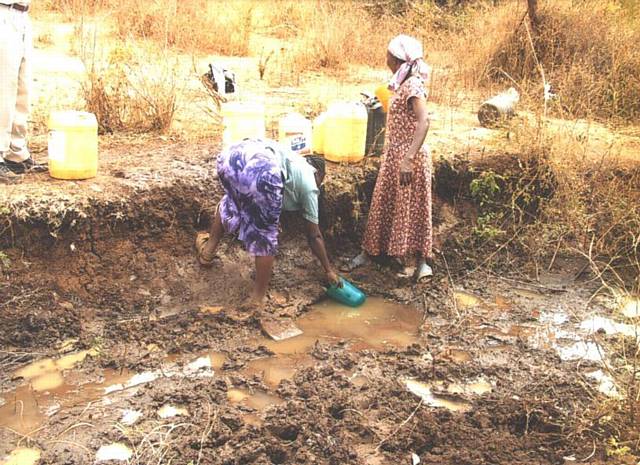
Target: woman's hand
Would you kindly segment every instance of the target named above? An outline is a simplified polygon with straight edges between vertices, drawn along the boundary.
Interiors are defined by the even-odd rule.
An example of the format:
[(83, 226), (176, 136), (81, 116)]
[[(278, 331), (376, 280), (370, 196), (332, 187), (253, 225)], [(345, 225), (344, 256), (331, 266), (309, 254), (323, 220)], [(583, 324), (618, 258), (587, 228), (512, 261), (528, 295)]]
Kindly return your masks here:
[(409, 185), (412, 181), (413, 163), (413, 157), (406, 156), (402, 161), (400, 167), (400, 184), (403, 186)]
[(341, 286), (341, 281), (338, 275), (334, 272), (328, 257), (325, 246), (323, 237), (317, 224), (305, 220), (307, 227), (306, 229), (307, 237), (310, 247), (314, 254), (320, 261), (325, 272), (326, 278), (330, 285), (334, 285)]
[(342, 287), (342, 284), (341, 279), (338, 274), (333, 271), (334, 270), (328, 270), (330, 271), (326, 272), (326, 277), (330, 285), (332, 285), (338, 287)]

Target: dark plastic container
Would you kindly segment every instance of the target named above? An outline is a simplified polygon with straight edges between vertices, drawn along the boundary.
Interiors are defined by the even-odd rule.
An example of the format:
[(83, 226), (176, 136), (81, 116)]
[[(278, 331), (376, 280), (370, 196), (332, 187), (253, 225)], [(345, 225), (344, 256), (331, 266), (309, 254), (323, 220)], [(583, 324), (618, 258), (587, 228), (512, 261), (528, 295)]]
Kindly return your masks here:
[(367, 123), (367, 132), (365, 150), (366, 155), (381, 155), (383, 151), (385, 139), (386, 118), (387, 116), (384, 111), (382, 103), (375, 96), (373, 97), (363, 93), (363, 102), (367, 109), (368, 118)]
[(340, 287), (333, 285), (326, 289), (327, 295), (337, 301), (351, 307), (357, 307), (363, 304), (366, 299), (366, 295), (358, 288), (343, 278), (341, 278), (342, 287)]

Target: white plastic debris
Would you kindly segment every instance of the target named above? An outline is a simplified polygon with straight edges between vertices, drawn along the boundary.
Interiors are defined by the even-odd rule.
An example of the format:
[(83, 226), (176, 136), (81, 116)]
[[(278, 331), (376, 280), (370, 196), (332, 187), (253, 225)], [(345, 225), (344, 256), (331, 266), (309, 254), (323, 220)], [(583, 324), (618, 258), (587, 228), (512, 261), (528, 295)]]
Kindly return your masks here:
[(160, 377), (160, 373), (156, 372), (144, 372), (135, 375), (129, 380), (125, 383), (112, 385), (105, 388), (105, 394), (111, 394), (109, 393), (120, 391), (143, 384), (145, 384), (154, 381)]
[(631, 337), (634, 337), (640, 334), (640, 329), (632, 325), (616, 322), (608, 318), (600, 316), (594, 316), (582, 322), (580, 328), (585, 331), (598, 332), (602, 331), (609, 335), (620, 334)]
[(201, 377), (212, 377), (214, 374), (211, 357), (205, 356), (197, 359), (190, 363), (186, 365), (183, 371), (183, 374), (188, 377), (196, 376)]
[(552, 87), (550, 83), (545, 82), (544, 85), (544, 101), (548, 101), (556, 97), (556, 94), (552, 92)]
[(628, 318), (636, 318), (640, 317), (640, 298), (633, 299), (628, 297), (624, 302), (621, 310), (623, 315)]
[(132, 450), (125, 445), (120, 443), (113, 443), (109, 445), (105, 445), (101, 446), (96, 455), (96, 462), (109, 461), (127, 461), (131, 458), (133, 454)]
[(566, 313), (562, 312), (542, 312), (539, 317), (539, 321), (542, 323), (549, 323), (555, 325), (560, 325), (564, 324), (569, 321), (569, 317)]
[(597, 345), (597, 343), (580, 341), (570, 346), (562, 347), (564, 346), (557, 346), (556, 349), (560, 357), (564, 361), (582, 360), (597, 361), (601, 361), (604, 357), (604, 350)]
[(177, 416), (189, 416), (189, 412), (185, 408), (181, 407), (176, 407), (168, 404), (161, 407), (158, 411), (158, 416), (163, 419), (170, 418)]
[(598, 390), (605, 395), (612, 398), (617, 399), (621, 399), (622, 397), (618, 390), (612, 377), (606, 374), (602, 370), (598, 370), (587, 374), (586, 376), (595, 380), (598, 382)]
[(120, 422), (124, 425), (129, 426), (130, 426), (136, 423), (143, 415), (144, 414), (140, 411), (126, 409), (126, 410), (123, 411), (123, 415)]

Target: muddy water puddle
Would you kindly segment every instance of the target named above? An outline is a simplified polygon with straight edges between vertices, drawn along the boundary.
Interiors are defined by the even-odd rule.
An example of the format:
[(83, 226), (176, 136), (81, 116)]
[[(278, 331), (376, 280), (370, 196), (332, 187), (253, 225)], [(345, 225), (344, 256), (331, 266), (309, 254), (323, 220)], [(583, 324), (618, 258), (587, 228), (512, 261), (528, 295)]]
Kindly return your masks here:
[(251, 345), (264, 346), (276, 355), (269, 357), (256, 359), (248, 363), (242, 372), (246, 375), (260, 377), (268, 387), (275, 388), (283, 380), (291, 380), (298, 370), (314, 365), (314, 360), (310, 354), (317, 343), (334, 344), (341, 342), (347, 342), (349, 350), (356, 351), (367, 349), (380, 350), (395, 348), (403, 348), (418, 341), (419, 329), (423, 316), (413, 308), (386, 301), (380, 298), (369, 298), (363, 306), (355, 309), (341, 305), (331, 301), (326, 301), (316, 305), (307, 313), (295, 321), (295, 325), (301, 330), (302, 334), (286, 339), (277, 341), (264, 337), (251, 341)]
[(41, 454), (40, 450), (32, 448), (18, 448), (14, 450), (1, 461), (0, 460), (0, 464), (5, 465), (35, 465), (39, 462)]
[[(58, 359), (44, 359), (23, 367), (14, 373), (14, 378), (23, 378), (26, 382), (12, 391), (0, 394), (0, 426), (8, 428), (21, 434), (26, 434), (37, 429), (46, 422), (48, 418), (60, 411), (97, 401), (108, 404), (110, 395), (133, 395), (137, 387), (154, 381), (162, 377), (213, 377), (213, 370), (221, 367), (225, 360), (224, 354), (212, 351), (180, 367), (172, 363), (176, 357), (170, 355), (166, 360), (171, 364), (163, 370), (134, 373), (127, 370), (104, 369), (99, 382), (82, 382), (80, 376), (72, 369), (89, 355), (95, 355), (90, 351), (83, 351), (64, 356)], [(129, 416), (123, 416), (123, 422), (133, 424), (140, 418), (136, 412), (130, 412)]]
[[(51, 416), (61, 410), (98, 400), (105, 395), (105, 388), (112, 383), (119, 383), (123, 382), (131, 377), (131, 373), (106, 370), (104, 374), (104, 381), (100, 383), (88, 383), (77, 385), (69, 383), (62, 373), (49, 374), (45, 377), (38, 377), (34, 382), (20, 386), (12, 392), (1, 394), (5, 401), (4, 405), (0, 406), (0, 425), (11, 429), (22, 434), (26, 434), (38, 428)], [(50, 379), (50, 387), (43, 389), (42, 379)]]
[(278, 397), (265, 392), (259, 391), (252, 392), (247, 390), (242, 389), (232, 388), (227, 391), (227, 397), (230, 402), (237, 404), (242, 404), (255, 410), (262, 411), (273, 405), (281, 405), (284, 401)]
[[(249, 408), (259, 413), (263, 412), (270, 407), (283, 404), (284, 400), (267, 392), (259, 391), (250, 391), (245, 389), (233, 388), (227, 391), (227, 398), (231, 403)], [(262, 425), (262, 420), (259, 414), (249, 413), (245, 413), (241, 416), (246, 424), (258, 427)]]
[[(315, 362), (310, 354), (317, 343), (334, 344), (347, 341), (349, 350), (356, 351), (367, 349), (382, 350), (393, 348), (403, 348), (417, 341), (422, 315), (413, 308), (389, 302), (379, 298), (369, 298), (363, 306), (355, 309), (341, 305), (331, 301), (326, 301), (316, 305), (306, 314), (295, 321), (295, 325), (302, 331), (300, 335), (277, 341), (264, 337), (251, 341), (251, 345), (267, 347), (275, 356), (251, 360), (242, 371), (246, 375), (259, 377), (270, 388), (275, 389), (282, 380), (292, 380), (298, 370), (313, 366)], [(364, 378), (357, 383), (365, 383)]]
[[(88, 356), (97, 355), (92, 350), (72, 353), (56, 359), (43, 359), (26, 366), (15, 372), (13, 377), (25, 379), (25, 383), (11, 392), (0, 394), (3, 402), (0, 406), (0, 424), (22, 434), (34, 431), (46, 422), (48, 418), (61, 410), (102, 399), (110, 395), (123, 392), (154, 381), (162, 377), (192, 377), (213, 376), (214, 372), (221, 369), (227, 358), (223, 352), (207, 352), (180, 367), (178, 362), (182, 355), (170, 355), (165, 360), (168, 366), (158, 371), (137, 373), (104, 369), (100, 383), (82, 383), (72, 369)], [(320, 303), (295, 322), (304, 334), (282, 341), (274, 341), (264, 338), (254, 341), (258, 345), (266, 345), (276, 356), (252, 360), (241, 370), (244, 375), (260, 377), (268, 388), (275, 389), (282, 380), (291, 380), (299, 369), (312, 366), (314, 362), (310, 353), (317, 342), (332, 343), (347, 341), (351, 350), (401, 348), (417, 341), (421, 315), (414, 309), (375, 298), (370, 298), (364, 307), (353, 309), (331, 302)], [(231, 390), (231, 400), (260, 411), (268, 405), (278, 404), (281, 400), (266, 393), (250, 393), (240, 390)]]
[(470, 362), (473, 360), (472, 354), (467, 350), (450, 347), (444, 349), (442, 353), (442, 357), (453, 362), (457, 364), (462, 364)]
[(292, 380), (297, 370), (313, 366), (313, 360), (311, 356), (307, 354), (295, 354), (293, 355), (283, 355), (272, 357), (257, 359), (250, 362), (247, 365), (242, 371), (245, 375), (252, 376), (258, 376), (269, 388), (276, 388), (282, 380)]
[(482, 300), (477, 296), (468, 292), (464, 291), (454, 291), (454, 297), (456, 304), (459, 308), (466, 309), (480, 306), (482, 304)]
[(277, 354), (292, 354), (308, 352), (316, 342), (332, 343), (347, 341), (352, 351), (366, 349), (383, 350), (391, 348), (403, 348), (418, 341), (419, 329), (422, 319), (422, 314), (411, 307), (393, 303), (380, 298), (369, 298), (363, 306), (358, 308), (350, 308), (331, 301), (325, 301), (315, 305), (311, 311), (296, 320), (297, 326), (303, 331), (302, 335), (282, 341), (267, 341), (263, 344)]
[(57, 359), (45, 359), (34, 362), (14, 372), (14, 378), (22, 378), (27, 382), (11, 392), (0, 394), (4, 401), (0, 408), (0, 425), (22, 434), (26, 434), (36, 429), (51, 416), (60, 410), (96, 400), (103, 396), (105, 392), (105, 387), (112, 383), (119, 383), (129, 378), (131, 373), (105, 369), (103, 381), (99, 383), (73, 384), (74, 375), (70, 370), (88, 356), (97, 354), (96, 350), (87, 350), (66, 355)]

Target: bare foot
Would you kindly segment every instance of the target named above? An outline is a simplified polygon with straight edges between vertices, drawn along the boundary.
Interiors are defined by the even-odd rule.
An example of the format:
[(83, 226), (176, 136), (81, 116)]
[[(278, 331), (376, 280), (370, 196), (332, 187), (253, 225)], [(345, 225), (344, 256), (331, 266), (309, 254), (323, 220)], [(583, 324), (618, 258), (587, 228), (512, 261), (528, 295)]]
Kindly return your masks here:
[(238, 320), (243, 321), (253, 317), (258, 317), (262, 314), (265, 307), (265, 299), (250, 298), (244, 302), (237, 307)]

